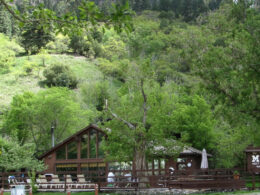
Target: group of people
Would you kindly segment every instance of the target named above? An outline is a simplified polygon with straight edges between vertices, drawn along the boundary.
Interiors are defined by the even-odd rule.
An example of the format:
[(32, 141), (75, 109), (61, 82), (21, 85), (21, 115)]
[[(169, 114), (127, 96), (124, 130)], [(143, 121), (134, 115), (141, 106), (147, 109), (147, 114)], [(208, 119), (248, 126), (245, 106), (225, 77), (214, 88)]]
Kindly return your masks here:
[[(110, 187), (114, 186), (114, 185), (116, 181), (115, 175), (114, 173), (110, 171), (108, 174), (107, 181), (109, 186), (112, 186)], [(130, 172), (129, 172), (125, 174), (124, 175), (124, 179), (123, 177), (124, 181), (130, 182), (134, 181), (132, 180), (132, 176)]]

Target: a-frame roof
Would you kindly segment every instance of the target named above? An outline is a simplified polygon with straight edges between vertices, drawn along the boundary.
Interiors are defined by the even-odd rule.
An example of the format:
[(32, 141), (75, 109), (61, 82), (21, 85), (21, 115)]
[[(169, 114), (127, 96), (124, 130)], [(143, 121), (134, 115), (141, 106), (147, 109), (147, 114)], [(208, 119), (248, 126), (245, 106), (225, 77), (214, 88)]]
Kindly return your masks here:
[(101, 129), (97, 126), (93, 124), (90, 124), (90, 125), (77, 132), (63, 141), (58, 144), (40, 156), (37, 158), (41, 160), (42, 159), (48, 155), (52, 153), (59, 148), (65, 144), (66, 144), (73, 140), (74, 138), (79, 136), (85, 132), (89, 131), (90, 129), (94, 129), (101, 132), (106, 135), (106, 133)]

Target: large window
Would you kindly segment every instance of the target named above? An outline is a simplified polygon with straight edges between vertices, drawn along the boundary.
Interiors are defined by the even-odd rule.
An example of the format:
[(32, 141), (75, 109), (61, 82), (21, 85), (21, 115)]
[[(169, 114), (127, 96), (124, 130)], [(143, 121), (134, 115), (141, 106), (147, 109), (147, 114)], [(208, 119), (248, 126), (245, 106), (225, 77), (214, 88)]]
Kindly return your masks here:
[(77, 142), (75, 141), (70, 142), (67, 146), (68, 148), (68, 159), (77, 159)]
[(96, 142), (97, 144), (97, 133), (96, 131), (92, 129), (90, 132), (90, 153), (89, 157), (92, 158), (97, 158), (97, 149), (96, 144), (97, 146)]
[(56, 172), (68, 172), (66, 171), (71, 172), (76, 172), (77, 170), (77, 164), (56, 164)]
[(81, 138), (81, 158), (83, 159), (88, 158), (88, 134), (84, 134)]
[(101, 148), (103, 140), (104, 138), (104, 136), (100, 131), (98, 134), (98, 158), (104, 158), (104, 151), (102, 147)]
[(56, 159), (58, 160), (62, 160), (66, 159), (66, 146), (65, 145), (63, 146), (56, 151)]
[(106, 164), (104, 163), (82, 163), (81, 166), (81, 171), (86, 177), (88, 181), (94, 182), (101, 181), (105, 181)]

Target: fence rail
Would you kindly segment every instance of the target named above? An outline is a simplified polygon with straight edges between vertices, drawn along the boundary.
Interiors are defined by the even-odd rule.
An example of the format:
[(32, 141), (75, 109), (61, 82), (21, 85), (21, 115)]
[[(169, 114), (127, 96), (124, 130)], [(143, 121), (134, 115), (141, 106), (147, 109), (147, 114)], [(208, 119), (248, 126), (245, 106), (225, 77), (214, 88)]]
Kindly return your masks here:
[[(42, 180), (38, 177), (44, 174), (42, 173), (37, 173), (38, 178), (36, 184), (39, 190), (46, 191), (65, 191), (69, 189), (77, 191), (90, 190), (94, 190), (96, 184), (98, 184), (100, 190), (116, 190), (120, 189), (129, 190), (136, 190), (148, 188), (188, 188), (201, 189), (205, 188), (210, 189), (239, 189), (247, 187), (250, 189), (260, 188), (260, 176), (256, 175), (236, 169), (210, 169), (204, 170), (182, 171), (176, 171), (172, 174), (168, 173), (164, 170), (158, 170), (160, 169), (152, 171), (148, 170), (145, 171), (141, 170), (133, 171), (133, 170), (113, 171), (114, 175), (108, 183), (108, 175), (100, 171), (90, 171), (77, 176), (77, 172), (59, 172), (58, 175), (48, 175)], [(30, 178), (26, 172), (2, 172), (0, 175), (0, 188), (9, 189), (14, 185), (25, 185), (26, 189), (30, 188)], [(234, 172), (236, 171), (240, 173), (240, 179), (234, 179)], [(55, 180), (54, 177), (58, 177)]]

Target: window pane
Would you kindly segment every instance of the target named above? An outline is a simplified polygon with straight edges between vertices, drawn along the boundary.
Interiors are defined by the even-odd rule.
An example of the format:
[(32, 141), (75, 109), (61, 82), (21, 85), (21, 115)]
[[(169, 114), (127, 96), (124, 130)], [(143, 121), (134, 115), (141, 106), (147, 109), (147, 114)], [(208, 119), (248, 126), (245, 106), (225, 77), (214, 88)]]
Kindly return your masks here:
[(66, 148), (67, 147), (63, 146), (57, 150), (56, 153), (56, 159), (61, 160), (66, 159)]
[(97, 163), (89, 163), (89, 171), (92, 183), (93, 182), (97, 182), (98, 180), (98, 168)]
[(161, 169), (164, 169), (165, 167), (165, 160), (163, 159), (161, 159), (160, 166)]
[(103, 140), (104, 136), (100, 131), (98, 134), (98, 145), (99, 143), (98, 147), (99, 145), (98, 152), (98, 158), (104, 158), (104, 151), (101, 147)]
[(69, 143), (67, 147), (68, 147), (68, 159), (77, 159), (77, 142), (73, 141), (74, 142)]
[(88, 152), (88, 134), (84, 134), (81, 138), (81, 158), (88, 158), (88, 154), (87, 156)]
[(96, 155), (96, 134), (97, 134), (95, 130), (91, 130), (90, 133), (90, 158), (97, 158)]
[(77, 164), (56, 164), (56, 171), (59, 172), (72, 172), (77, 171)]

